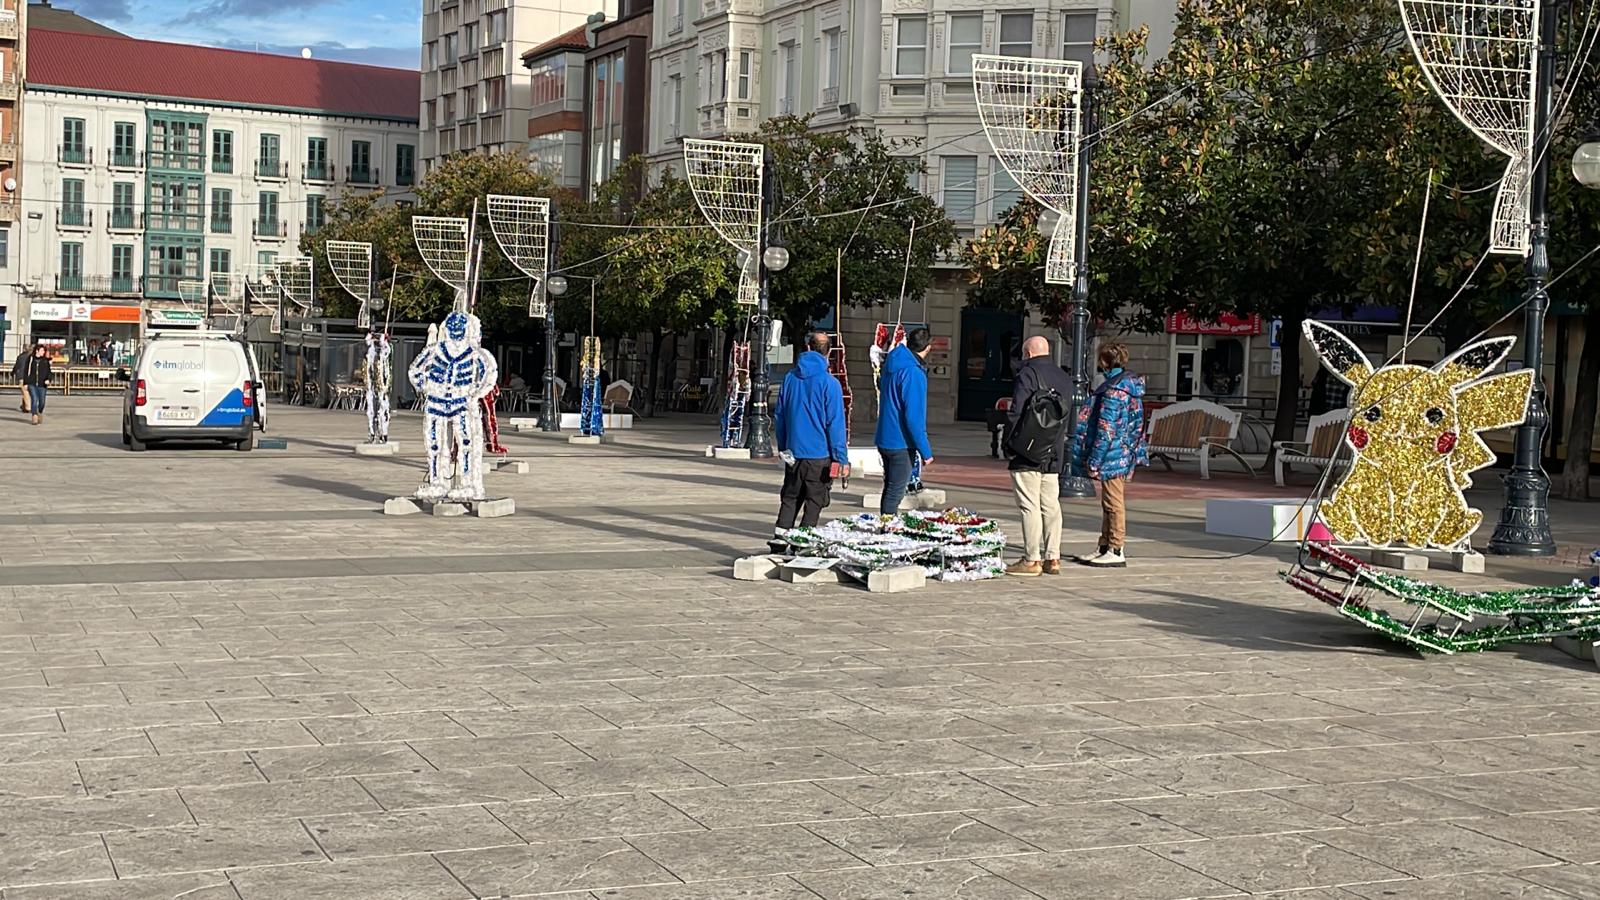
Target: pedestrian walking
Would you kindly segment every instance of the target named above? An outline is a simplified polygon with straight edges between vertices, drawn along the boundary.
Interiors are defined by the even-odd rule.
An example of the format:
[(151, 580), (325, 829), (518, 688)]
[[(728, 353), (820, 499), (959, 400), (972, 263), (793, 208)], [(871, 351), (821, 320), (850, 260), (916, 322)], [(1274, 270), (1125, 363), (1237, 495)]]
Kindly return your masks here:
[(12, 376), (17, 380), (21, 395), (20, 411), (27, 413), (31, 411), (30, 393), (27, 385), (23, 380), (24, 373), (34, 352), (34, 344), (27, 344), (21, 350), (12, 367)]
[(1037, 335), (1026, 340), (1022, 347), (1024, 361), (1016, 373), (1006, 427), (1004, 444), (1009, 461), (1008, 467), (1022, 520), (1023, 558), (1005, 569), (1007, 575), (1026, 577), (1059, 574), (1062, 519), (1059, 498), (1059, 475), (1063, 468), (1072, 382), (1065, 372), (1051, 359), (1048, 339)]
[(47, 389), (52, 376), (51, 360), (47, 348), (38, 344), (31, 355), (27, 356), (21, 377), (28, 393), (32, 424), (37, 425), (42, 423), (45, 406)]
[(1143, 398), (1146, 387), (1143, 378), (1127, 371), (1128, 351), (1124, 345), (1113, 342), (1101, 346), (1097, 365), (1105, 380), (1092, 392), (1088, 403), (1080, 410), (1075, 427), (1075, 474), (1088, 477), (1098, 482), (1103, 514), (1098, 553), (1078, 561), (1093, 567), (1125, 567), (1126, 505), (1126, 487), (1138, 465), (1149, 465), (1144, 425)]
[(925, 363), (932, 341), (928, 328), (917, 328), (907, 334), (905, 343), (892, 349), (885, 357), (879, 379), (879, 413), (874, 442), (883, 462), (883, 489), (880, 502), (880, 513), (887, 516), (896, 513), (906, 493), (919, 458), (922, 466), (931, 465), (934, 461), (926, 425), (928, 384)]
[(837, 379), (828, 370), (826, 357), (815, 348), (827, 346), (827, 334), (813, 335), (808, 344), (813, 348), (802, 353), (782, 383), (777, 400), (775, 419), (775, 440), (785, 466), (779, 514), (774, 531), (773, 549), (787, 547), (779, 535), (795, 526), (797, 518), (802, 526), (817, 526), (822, 511), (830, 504), (832, 483), (836, 466), (840, 477), (849, 478), (849, 461), (842, 389)]

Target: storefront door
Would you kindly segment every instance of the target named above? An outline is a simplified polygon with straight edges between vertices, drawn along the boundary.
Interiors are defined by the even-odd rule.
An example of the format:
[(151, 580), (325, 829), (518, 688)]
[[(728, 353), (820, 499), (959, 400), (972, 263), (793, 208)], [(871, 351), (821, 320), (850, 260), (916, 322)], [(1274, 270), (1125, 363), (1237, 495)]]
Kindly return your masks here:
[(999, 399), (1011, 397), (1016, 368), (1020, 363), (1023, 321), (1019, 314), (999, 310), (966, 308), (962, 310), (960, 348), (953, 361), (959, 368), (958, 382), (957, 419), (969, 421), (983, 421)]

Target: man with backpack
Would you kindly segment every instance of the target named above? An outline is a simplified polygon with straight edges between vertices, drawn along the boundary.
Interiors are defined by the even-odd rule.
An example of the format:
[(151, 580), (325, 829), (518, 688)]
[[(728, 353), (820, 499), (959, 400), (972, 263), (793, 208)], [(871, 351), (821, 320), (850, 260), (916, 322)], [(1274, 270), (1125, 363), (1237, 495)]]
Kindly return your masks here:
[(1060, 553), (1062, 521), (1059, 499), (1059, 475), (1063, 469), (1072, 383), (1064, 371), (1050, 359), (1050, 343), (1043, 336), (1034, 336), (1023, 343), (1024, 362), (1017, 373), (1006, 425), (1004, 445), (1009, 459), (1009, 469), (1022, 518), (1024, 551), (1023, 558), (1005, 569), (1006, 574), (1023, 577), (1061, 574)]

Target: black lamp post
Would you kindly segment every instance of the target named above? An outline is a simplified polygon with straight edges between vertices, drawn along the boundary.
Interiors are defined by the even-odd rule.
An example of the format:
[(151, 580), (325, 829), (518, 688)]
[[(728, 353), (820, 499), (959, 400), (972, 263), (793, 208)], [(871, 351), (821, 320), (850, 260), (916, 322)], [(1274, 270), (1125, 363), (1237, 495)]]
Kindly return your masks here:
[[(1075, 246), (1075, 275), (1073, 289), (1074, 306), (1071, 317), (1073, 364), (1073, 389), (1067, 426), (1066, 466), (1058, 478), (1059, 487), (1058, 496), (1065, 499), (1091, 499), (1097, 495), (1091, 479), (1076, 474), (1076, 443), (1073, 438), (1079, 411), (1088, 404), (1090, 396), (1089, 313), (1088, 309), (1089, 281), (1088, 263), (1090, 143), (1080, 140), (1077, 158), (1077, 179)], [(1081, 84), (1080, 135), (1094, 134), (1092, 92), (1099, 84), (1091, 71), (1086, 70)]]
[(1549, 421), (1543, 382), (1543, 345), (1545, 318), (1550, 302), (1545, 285), (1549, 275), (1549, 244), (1548, 189), (1553, 118), (1552, 85), (1555, 69), (1558, 4), (1552, 0), (1542, 0), (1534, 106), (1534, 163), (1530, 196), (1531, 247), (1526, 266), (1528, 284), (1523, 341), (1523, 365), (1535, 374), (1525, 422), (1516, 431), (1513, 466), (1504, 479), (1504, 501), (1500, 520), (1487, 547), (1497, 555), (1546, 556), (1555, 554), (1556, 546), (1550, 527), (1548, 504), (1550, 481), (1542, 466), (1542, 440)]
[(567, 278), (559, 273), (548, 276), (546, 289), (551, 299), (546, 305), (545, 328), (545, 362), (543, 380), (543, 396), (539, 426), (542, 432), (560, 432), (560, 412), (556, 390), (556, 349), (557, 333), (555, 319), (555, 300), (567, 292), (568, 284)]
[(746, 443), (752, 458), (762, 459), (774, 457), (770, 408), (770, 365), (768, 349), (771, 320), (770, 309), (770, 273), (783, 270), (789, 264), (789, 252), (783, 244), (778, 226), (772, 221), (773, 211), (778, 205), (779, 183), (774, 163), (770, 156), (764, 155), (762, 167), (762, 197), (760, 245), (755, 263), (758, 267), (759, 290), (757, 311), (752, 320), (756, 327), (752, 361), (752, 387), (747, 409)]

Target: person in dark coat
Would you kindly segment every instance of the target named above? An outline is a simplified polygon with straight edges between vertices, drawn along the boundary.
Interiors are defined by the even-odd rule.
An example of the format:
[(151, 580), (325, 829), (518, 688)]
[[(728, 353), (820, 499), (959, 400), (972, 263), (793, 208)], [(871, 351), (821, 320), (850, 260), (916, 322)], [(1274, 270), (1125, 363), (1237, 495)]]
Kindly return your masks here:
[(880, 515), (896, 514), (906, 493), (919, 458), (922, 466), (931, 465), (934, 461), (926, 423), (928, 380), (924, 361), (931, 349), (932, 338), (927, 328), (916, 328), (907, 335), (905, 343), (894, 347), (885, 358), (879, 378), (880, 405), (875, 437), (875, 444), (883, 461), (883, 489), (880, 502)]
[(830, 504), (833, 464), (839, 464), (842, 477), (849, 476), (849, 460), (842, 390), (838, 380), (829, 372), (825, 356), (813, 349), (801, 354), (781, 385), (776, 404), (774, 428), (777, 447), (785, 465), (779, 515), (774, 530), (774, 546), (781, 543), (781, 533), (795, 527), (797, 516), (801, 525), (812, 527), (818, 524), (822, 510)]
[(32, 425), (42, 424), (46, 399), (47, 389), (52, 377), (52, 365), (48, 348), (41, 344), (35, 347), (32, 355), (26, 357), (21, 378), (29, 393)]
[[(1059, 476), (1064, 467), (1067, 430), (1065, 416), (1073, 389), (1071, 379), (1050, 357), (1050, 346), (1047, 338), (1036, 336), (1026, 340), (1022, 348), (1024, 360), (1015, 377), (1013, 394), (1007, 416), (1005, 436), (1011, 478), (1022, 519), (1024, 553), (1022, 559), (1006, 568), (1007, 575), (1028, 577), (1060, 574), (1061, 514), (1059, 499)], [(1060, 434), (1049, 455), (1036, 461), (1018, 454), (1010, 446), (1018, 424), (1036, 393), (1054, 391), (1062, 403), (1063, 420)]]

